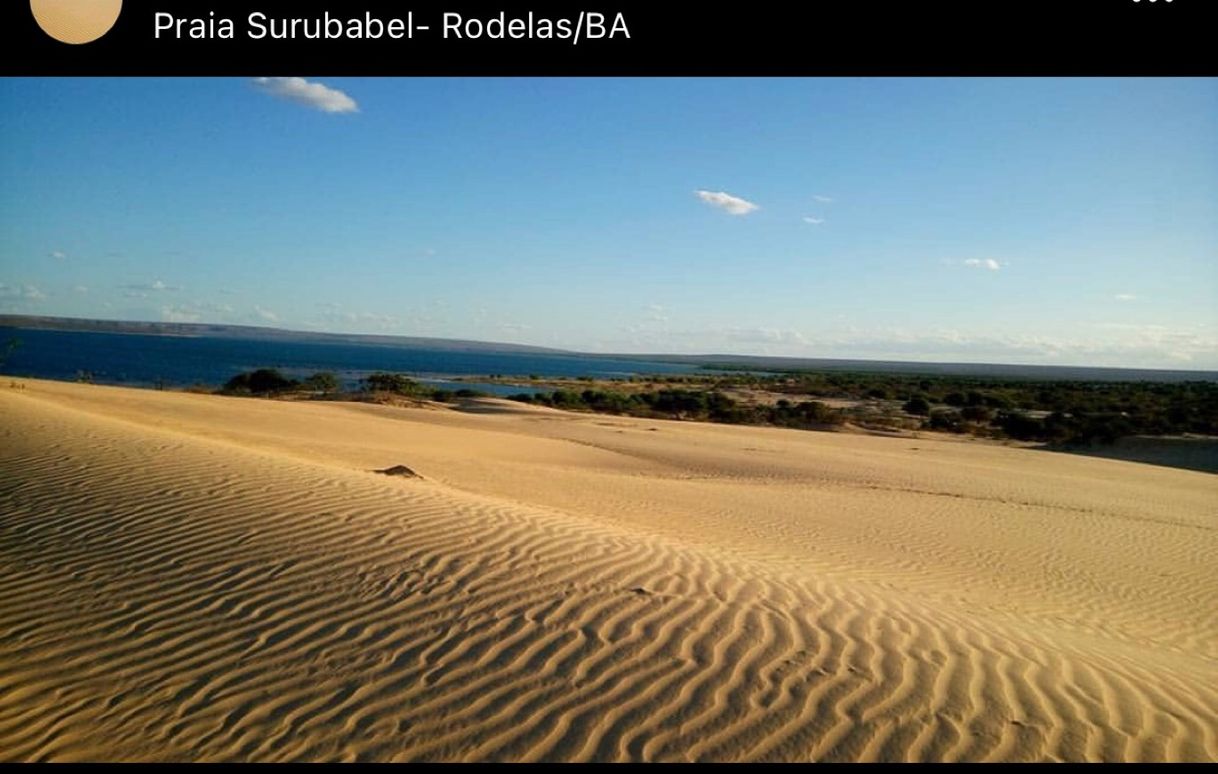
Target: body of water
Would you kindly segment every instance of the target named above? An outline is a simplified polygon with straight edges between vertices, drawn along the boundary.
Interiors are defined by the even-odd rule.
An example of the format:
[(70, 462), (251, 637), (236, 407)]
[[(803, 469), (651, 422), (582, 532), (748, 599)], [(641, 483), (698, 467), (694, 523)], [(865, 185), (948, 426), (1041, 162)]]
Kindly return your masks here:
[(9, 338), (21, 341), (0, 368), (2, 374), (71, 381), (86, 375), (94, 383), (177, 388), (200, 384), (218, 387), (240, 372), (273, 367), (290, 377), (301, 378), (317, 371), (333, 371), (350, 386), (369, 373), (383, 371), (409, 374), (441, 389), (472, 388), (503, 395), (527, 391), (508, 385), (450, 382), (452, 377), (482, 375), (609, 378), (645, 374), (676, 374), (697, 372), (697, 366), (624, 359), (605, 359), (546, 353), (499, 353), (416, 349), (382, 345), (254, 340), (220, 337), (194, 337), (0, 328), (0, 353)]

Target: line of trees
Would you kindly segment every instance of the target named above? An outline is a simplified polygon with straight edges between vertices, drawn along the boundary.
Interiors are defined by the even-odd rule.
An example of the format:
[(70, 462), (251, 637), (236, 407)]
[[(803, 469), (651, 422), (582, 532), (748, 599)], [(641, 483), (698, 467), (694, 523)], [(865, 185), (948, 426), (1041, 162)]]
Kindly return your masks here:
[(535, 394), (525, 393), (509, 396), (512, 400), (562, 409), (657, 418), (685, 419), (734, 424), (750, 424), (809, 429), (822, 429), (843, 423), (846, 418), (843, 412), (814, 401), (793, 402), (781, 399), (773, 406), (746, 405), (721, 392), (675, 388), (631, 393), (593, 389), (581, 391), (564, 390)]
[(299, 394), (332, 399), (373, 399), (386, 396), (393, 396), (419, 400), (450, 402), (455, 399), (480, 396), (485, 393), (467, 389), (451, 390), (430, 388), (401, 374), (384, 372), (372, 373), (360, 380), (357, 389), (352, 391), (344, 390), (342, 382), (335, 373), (328, 371), (317, 372), (302, 380), (289, 378), (276, 369), (266, 368), (238, 374), (230, 379), (221, 390), (222, 394), (272, 397)]
[[(1108, 443), (1127, 435), (1218, 434), (1218, 383), (1201, 381), (1172, 383), (1001, 380), (964, 377), (921, 377), (897, 374), (803, 373), (775, 374), (672, 375), (649, 378), (651, 389), (640, 390), (639, 379), (620, 380), (625, 390), (589, 388), (513, 395), (514, 400), (576, 411), (826, 430), (850, 420), (868, 426), (896, 418), (900, 426), (1065, 445)], [(396, 397), (447, 402), (484, 394), (471, 390), (445, 390), (428, 387), (398, 373), (378, 372), (364, 377), (354, 391), (346, 391), (334, 372), (318, 372), (302, 380), (290, 379), (274, 369), (260, 369), (235, 376), (224, 386), (224, 393), (266, 396), (301, 394), (328, 399), (377, 400)], [(742, 403), (724, 392), (732, 388), (790, 395), (770, 404)], [(814, 398), (851, 399), (852, 408), (833, 408)]]

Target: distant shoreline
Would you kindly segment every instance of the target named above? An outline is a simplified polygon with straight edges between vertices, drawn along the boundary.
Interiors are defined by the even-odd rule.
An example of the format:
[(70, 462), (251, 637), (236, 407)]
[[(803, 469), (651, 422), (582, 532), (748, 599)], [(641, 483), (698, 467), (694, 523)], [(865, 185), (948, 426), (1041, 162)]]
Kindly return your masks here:
[(1015, 379), (1172, 382), (1193, 380), (1218, 381), (1218, 371), (1101, 366), (903, 361), (728, 354), (592, 353), (521, 344), (426, 337), (300, 331), (270, 327), (203, 323), (179, 323), (109, 320), (0, 314), (0, 328), (90, 333), (130, 334), (187, 338), (206, 338), (394, 347), (456, 352), (550, 355), (596, 360), (625, 360), (680, 365), (706, 369), (788, 372), (845, 372), (1010, 378)]

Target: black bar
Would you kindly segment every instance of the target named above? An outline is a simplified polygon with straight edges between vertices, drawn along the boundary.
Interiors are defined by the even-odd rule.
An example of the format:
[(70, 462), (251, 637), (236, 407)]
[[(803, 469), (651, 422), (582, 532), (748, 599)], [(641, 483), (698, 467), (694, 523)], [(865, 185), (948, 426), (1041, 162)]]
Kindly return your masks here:
[[(1218, 68), (1214, 42), (1218, 28), (1218, 0), (818, 0), (790, 3), (751, 2), (721, 14), (687, 3), (623, 0), (479, 3), (457, 0), (126, 0), (115, 27), (95, 42), (78, 45), (63, 44), (42, 33), (26, 0), (7, 0), (0, 17), (4, 75), (361, 75), (791, 75), (1165, 75), (1186, 76), (1213, 75)], [(269, 18), (373, 17), (382, 20), (413, 18), (413, 35), (401, 39), (257, 40), (249, 38), (249, 15), (257, 11)], [(157, 11), (183, 19), (231, 19), (234, 38), (182, 39), (155, 32)], [(585, 25), (580, 40), (540, 37), (539, 19), (575, 21), (581, 12), (603, 14), (606, 34), (618, 19), (628, 33), (589, 39)], [(481, 22), (484, 33), (478, 39), (443, 35), (445, 12)], [(503, 13), (508, 30), (526, 33), (516, 39), (491, 39), (485, 29)]]

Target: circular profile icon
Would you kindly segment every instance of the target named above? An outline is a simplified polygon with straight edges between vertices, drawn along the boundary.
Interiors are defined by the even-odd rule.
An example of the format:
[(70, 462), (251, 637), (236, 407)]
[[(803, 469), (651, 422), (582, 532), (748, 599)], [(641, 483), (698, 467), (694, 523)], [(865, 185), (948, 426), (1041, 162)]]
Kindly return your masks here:
[(84, 44), (98, 39), (111, 29), (118, 18), (122, 5), (122, 0), (30, 0), (31, 11), (41, 29), (52, 38), (68, 44)]

